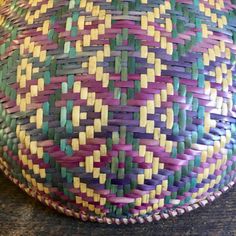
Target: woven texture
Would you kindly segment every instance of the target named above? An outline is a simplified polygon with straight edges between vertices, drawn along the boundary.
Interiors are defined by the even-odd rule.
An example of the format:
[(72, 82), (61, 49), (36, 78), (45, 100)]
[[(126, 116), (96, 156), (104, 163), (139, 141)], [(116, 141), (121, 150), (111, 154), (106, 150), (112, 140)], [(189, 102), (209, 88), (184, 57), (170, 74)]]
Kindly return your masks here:
[(8, 177), (33, 196), (60, 211), (75, 216), (82, 215), (87, 218), (100, 221), (126, 219), (164, 214), (168, 215), (174, 209), (182, 209), (215, 197), (218, 193), (234, 183), (236, 176), (236, 0), (169, 0), (28, 0), (0, 0), (0, 167)]

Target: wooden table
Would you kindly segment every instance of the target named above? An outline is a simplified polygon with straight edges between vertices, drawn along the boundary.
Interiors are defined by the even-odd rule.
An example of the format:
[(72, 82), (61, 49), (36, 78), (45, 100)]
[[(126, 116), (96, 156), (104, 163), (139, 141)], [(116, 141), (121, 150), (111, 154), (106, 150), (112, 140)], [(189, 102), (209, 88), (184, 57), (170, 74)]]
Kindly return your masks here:
[(178, 217), (160, 221), (155, 223), (139, 224), (124, 226), (109, 225), (94, 223), (84, 223), (72, 218), (60, 214), (55, 211), (48, 208), (33, 199), (13, 184), (0, 173), (0, 236), (37, 235), (58, 235), (77, 235), (81, 236), (86, 235), (103, 235), (101, 236), (110, 235), (146, 235), (219, 235), (236, 235), (236, 186), (215, 201), (203, 208), (198, 209)]

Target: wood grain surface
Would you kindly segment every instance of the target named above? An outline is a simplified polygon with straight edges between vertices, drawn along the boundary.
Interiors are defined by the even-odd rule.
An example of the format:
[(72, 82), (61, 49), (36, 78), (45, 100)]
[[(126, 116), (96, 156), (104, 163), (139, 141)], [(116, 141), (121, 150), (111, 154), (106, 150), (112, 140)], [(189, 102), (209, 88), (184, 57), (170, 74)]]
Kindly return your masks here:
[(154, 223), (139, 224), (124, 226), (109, 225), (94, 223), (85, 223), (78, 220), (60, 214), (55, 211), (50, 209), (33, 199), (23, 192), (0, 173), (0, 236), (37, 235), (43, 236), (54, 235), (77, 235), (81, 236), (86, 235), (90, 235), (94, 236), (101, 235), (103, 236), (108, 235), (146, 235), (219, 235), (236, 235), (236, 187), (234, 187), (212, 203), (203, 208), (200, 208), (184, 215)]

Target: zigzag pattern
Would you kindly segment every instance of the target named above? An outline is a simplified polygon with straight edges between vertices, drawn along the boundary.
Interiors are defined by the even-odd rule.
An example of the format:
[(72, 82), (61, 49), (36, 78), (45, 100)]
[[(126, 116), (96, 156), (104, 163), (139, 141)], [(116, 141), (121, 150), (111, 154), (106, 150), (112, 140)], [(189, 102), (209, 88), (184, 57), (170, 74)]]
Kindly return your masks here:
[(0, 145), (0, 167), (11, 172), (11, 176), (37, 193), (60, 203), (68, 209), (93, 216), (106, 217), (119, 219), (150, 215), (202, 201), (222, 189), (236, 179), (236, 90), (235, 86), (236, 72), (236, 5), (234, 0), (170, 0), (134, 0), (72, 0), (68, 1), (54, 0), (0, 0)]

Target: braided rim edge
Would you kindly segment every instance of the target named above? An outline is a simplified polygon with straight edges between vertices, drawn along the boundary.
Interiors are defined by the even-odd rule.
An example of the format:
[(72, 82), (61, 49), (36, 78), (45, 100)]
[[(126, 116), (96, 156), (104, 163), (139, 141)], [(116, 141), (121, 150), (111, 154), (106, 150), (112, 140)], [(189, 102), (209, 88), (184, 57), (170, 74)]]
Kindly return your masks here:
[(191, 211), (200, 207), (203, 207), (212, 202), (217, 198), (234, 186), (236, 182), (236, 178), (227, 185), (222, 188), (222, 189), (215, 192), (210, 195), (204, 199), (199, 200), (197, 203), (191, 204), (187, 206), (182, 206), (175, 209), (167, 209), (166, 212), (156, 212), (151, 215), (126, 218), (119, 219), (117, 218), (101, 217), (93, 216), (89, 215), (82, 211), (78, 212), (70, 209), (56, 201), (52, 200), (35, 190), (29, 187), (24, 184), (20, 183), (20, 181), (12, 176), (7, 166), (2, 163), (0, 157), (0, 168), (6, 177), (31, 197), (38, 200), (45, 205), (50, 207), (58, 212), (71, 217), (74, 217), (85, 222), (86, 221), (111, 224), (115, 224), (117, 225), (124, 224), (126, 225), (130, 223), (133, 224), (138, 223), (153, 222), (158, 221), (162, 219), (166, 219), (170, 217), (174, 217)]

